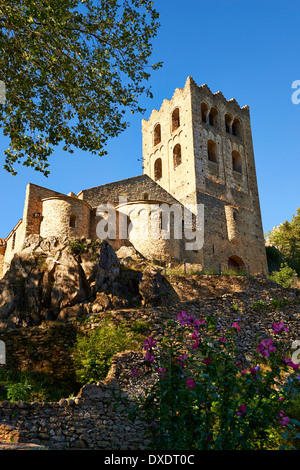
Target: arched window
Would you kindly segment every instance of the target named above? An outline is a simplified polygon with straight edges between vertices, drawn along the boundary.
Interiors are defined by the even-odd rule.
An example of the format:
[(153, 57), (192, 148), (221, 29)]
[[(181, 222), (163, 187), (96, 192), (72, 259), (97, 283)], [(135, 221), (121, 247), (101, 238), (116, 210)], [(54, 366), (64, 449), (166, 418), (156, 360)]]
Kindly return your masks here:
[(241, 156), (238, 151), (233, 151), (232, 154), (232, 165), (233, 171), (240, 173), (242, 173), (242, 161)]
[(181, 148), (180, 144), (176, 144), (173, 150), (173, 167), (175, 168), (179, 165), (180, 165), (182, 161), (181, 154)]
[(235, 118), (233, 121), (232, 126), (232, 135), (239, 137), (241, 136), (241, 124), (239, 120), (240, 119)]
[(75, 228), (76, 226), (76, 216), (72, 214), (70, 217), (69, 224), (69, 225), (71, 228)]
[(149, 194), (148, 193), (144, 193), (143, 199), (146, 200), (150, 199), (149, 198)]
[(157, 144), (161, 142), (161, 128), (160, 124), (157, 124), (154, 128), (154, 146), (158, 145)]
[(173, 111), (172, 116), (172, 132), (179, 128), (180, 126), (180, 121), (179, 108), (177, 108)]
[(208, 106), (207, 105), (204, 101), (201, 105), (201, 115), (202, 121), (203, 123), (207, 123)]
[(226, 114), (225, 117), (225, 125), (226, 133), (232, 134), (231, 133), (231, 126), (232, 116), (231, 118), (230, 114)]
[(213, 107), (212, 107), (209, 114), (209, 124), (215, 127), (219, 126), (218, 125), (218, 112), (217, 108)]
[(157, 159), (154, 164), (154, 180), (156, 181), (162, 178), (162, 162), (161, 158), (157, 158)]
[(209, 140), (207, 144), (208, 160), (215, 163), (218, 163), (217, 158), (217, 147), (215, 142), (211, 140)]

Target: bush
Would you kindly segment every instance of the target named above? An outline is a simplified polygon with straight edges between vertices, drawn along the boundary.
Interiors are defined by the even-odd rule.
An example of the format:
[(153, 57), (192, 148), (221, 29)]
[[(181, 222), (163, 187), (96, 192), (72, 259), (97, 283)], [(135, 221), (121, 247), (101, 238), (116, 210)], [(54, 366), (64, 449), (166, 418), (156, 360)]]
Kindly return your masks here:
[(299, 366), (285, 357), (282, 335), (287, 333), (282, 323), (273, 325), (276, 343), (271, 339), (261, 341), (255, 352), (252, 363), (247, 366), (238, 359), (238, 351), (236, 347), (236, 337), (239, 333), (240, 327), (236, 321), (227, 331), (219, 328), (212, 317), (201, 320), (196, 320), (185, 312), (180, 312), (178, 316), (179, 323), (169, 325), (162, 340), (159, 345), (150, 337), (144, 344), (146, 353), (145, 361), (158, 379), (132, 411), (134, 417), (138, 416), (148, 423), (154, 449), (180, 450), (206, 449), (221, 450), (241, 450), (291, 448), (300, 423), (287, 414), (298, 393), (300, 375), (298, 370)]
[[(118, 353), (128, 349), (137, 349), (141, 338), (139, 331), (135, 331), (131, 330), (124, 325), (117, 326), (108, 320), (104, 320), (101, 326), (100, 326), (86, 335), (81, 334), (77, 336), (77, 340), (73, 352), (73, 359), (75, 366), (76, 375), (79, 382), (83, 384), (97, 382), (105, 378), (111, 366), (111, 358)], [(141, 329), (141, 325), (138, 325), (137, 330)]]
[(57, 401), (66, 396), (70, 391), (70, 387), (67, 387), (62, 384), (56, 384), (51, 381), (49, 376), (43, 373), (26, 371), (12, 370), (7, 370), (4, 368), (0, 368), (0, 401), (7, 400), (14, 402), (19, 401), (33, 402), (34, 401)]
[(280, 270), (278, 271), (274, 271), (270, 277), (270, 279), (274, 280), (276, 282), (286, 288), (291, 287), (295, 278), (296, 272), (295, 270), (290, 267), (286, 264), (281, 264)]

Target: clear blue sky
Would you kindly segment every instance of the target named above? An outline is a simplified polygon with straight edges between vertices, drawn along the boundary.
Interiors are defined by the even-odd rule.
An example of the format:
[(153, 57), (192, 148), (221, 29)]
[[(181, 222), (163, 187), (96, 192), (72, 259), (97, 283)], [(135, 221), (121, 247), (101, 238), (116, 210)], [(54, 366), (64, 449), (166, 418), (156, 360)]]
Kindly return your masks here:
[[(183, 87), (188, 76), (192, 76), (198, 85), (206, 83), (213, 92), (221, 90), (226, 99), (235, 98), (241, 106), (249, 105), (250, 109), (257, 174), (264, 231), (271, 230), (273, 226), (290, 219), (300, 205), (300, 106), (292, 103), (292, 82), (300, 79), (300, 11), (298, 3), (284, 0), (156, 0), (155, 4), (160, 13), (161, 28), (154, 42), (153, 62), (163, 60), (164, 67), (153, 73), (150, 82), (154, 99), (141, 99), (140, 104), (146, 109), (145, 118), (149, 117), (153, 108), (159, 109), (164, 98), (172, 98), (175, 89)], [(142, 173), (142, 146), (141, 125), (142, 115), (130, 115), (131, 127), (108, 145), (109, 156), (100, 158), (77, 150), (73, 155), (57, 150), (50, 159), (51, 175), (47, 178), (32, 170), (19, 166), (17, 176), (12, 177), (0, 168), (0, 198), (1, 204), (0, 237), (5, 237), (22, 216), (26, 185), (30, 182), (64, 193), (73, 192), (137, 175)], [(5, 142), (0, 140), (0, 154), (3, 162), (2, 152), (6, 149)]]

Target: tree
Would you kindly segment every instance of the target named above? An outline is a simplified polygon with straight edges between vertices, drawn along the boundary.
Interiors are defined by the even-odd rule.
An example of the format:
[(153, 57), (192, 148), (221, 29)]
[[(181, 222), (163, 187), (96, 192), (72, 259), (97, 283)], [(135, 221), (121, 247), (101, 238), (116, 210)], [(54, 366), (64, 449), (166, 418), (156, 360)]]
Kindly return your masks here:
[(0, 0), (0, 79), (5, 83), (6, 95), (5, 103), (0, 105), (0, 128), (10, 141), (9, 148), (4, 151), (4, 169), (16, 175), (15, 165), (22, 162), (47, 176), (49, 172), (48, 158), (58, 144), (63, 144), (63, 150), (73, 153), (75, 147), (99, 155), (106, 154), (105, 146), (109, 138), (119, 135), (128, 125), (124, 117), (127, 109), (133, 113), (143, 111), (137, 102), (140, 95), (152, 96), (150, 88), (146, 85), (152, 71), (159, 67), (162, 63), (149, 64), (152, 48), (151, 40), (156, 36), (159, 26), (158, 15), (151, 0), (24, 0), (17, 2), (10, 0)]
[(278, 249), (282, 256), (282, 260), (289, 266), (296, 271), (299, 276), (300, 272), (300, 207), (297, 210), (297, 215), (293, 215), (291, 222), (286, 221), (273, 229), (272, 232), (267, 233), (267, 239), (268, 245), (274, 246)]

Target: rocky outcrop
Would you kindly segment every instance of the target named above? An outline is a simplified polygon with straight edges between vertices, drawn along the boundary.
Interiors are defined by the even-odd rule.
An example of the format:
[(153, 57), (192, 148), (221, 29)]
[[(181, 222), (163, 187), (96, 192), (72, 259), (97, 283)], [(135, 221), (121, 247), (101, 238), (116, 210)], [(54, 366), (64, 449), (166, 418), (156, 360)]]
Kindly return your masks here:
[(28, 326), (38, 324), (44, 320), (54, 320), (60, 315), (64, 316), (62, 311), (80, 305), (77, 311), (84, 310), (81, 305), (87, 302), (91, 302), (99, 291), (107, 289), (113, 284), (119, 275), (120, 269), (119, 261), (112, 247), (106, 241), (76, 240), (52, 237), (45, 240), (34, 234), (27, 239), (23, 250), (14, 256), (10, 268), (0, 282), (0, 327)]

